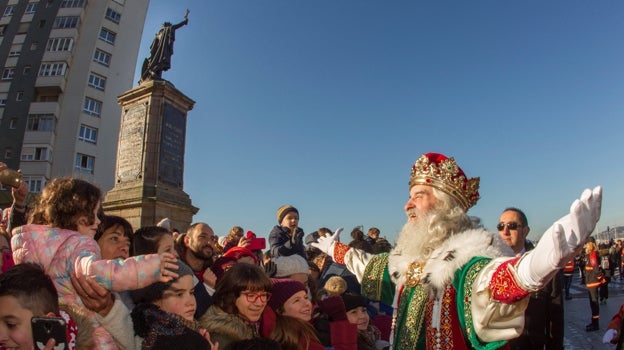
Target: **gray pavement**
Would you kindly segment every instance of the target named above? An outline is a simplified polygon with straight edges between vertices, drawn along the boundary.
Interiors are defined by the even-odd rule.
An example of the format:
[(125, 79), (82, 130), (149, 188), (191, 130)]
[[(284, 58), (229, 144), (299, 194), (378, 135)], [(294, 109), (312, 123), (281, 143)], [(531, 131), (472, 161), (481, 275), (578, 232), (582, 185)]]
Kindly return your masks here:
[(580, 278), (576, 275), (571, 288), (572, 300), (565, 300), (564, 313), (564, 318), (566, 323), (564, 334), (564, 345), (566, 350), (584, 350), (605, 349), (613, 350), (616, 346), (602, 343), (602, 338), (610, 321), (613, 316), (624, 302), (624, 281), (619, 281), (619, 276), (615, 276), (609, 285), (609, 298), (606, 305), (600, 305), (600, 330), (595, 332), (585, 332), (585, 326), (591, 321), (591, 313), (588, 298), (588, 294), (586, 288), (580, 284)]

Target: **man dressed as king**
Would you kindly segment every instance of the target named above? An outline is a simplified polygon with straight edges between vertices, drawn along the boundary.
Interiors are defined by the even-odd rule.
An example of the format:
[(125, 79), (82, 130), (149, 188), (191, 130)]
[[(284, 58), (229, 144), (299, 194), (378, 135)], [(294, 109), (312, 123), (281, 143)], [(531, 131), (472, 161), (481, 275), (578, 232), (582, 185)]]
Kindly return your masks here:
[(343, 264), (356, 275), (362, 286), (362, 294), (370, 299), (384, 302), (394, 308), (391, 342), (392, 349), (506, 349), (506, 340), (520, 336), (524, 325), (524, 313), (530, 293), (539, 289), (579, 251), (593, 230), (600, 216), (602, 191), (599, 186), (591, 190), (587, 189), (571, 205), (570, 212), (558, 220), (544, 232), (536, 248), (517, 258), (498, 235), (484, 229), (476, 218), (468, 216), (467, 212), (479, 199), (479, 178), (468, 178), (453, 159), (437, 153), (428, 153), (421, 156), (412, 167), (409, 185), (409, 198), (404, 208), (408, 219), (398, 237), (396, 247), (389, 253), (373, 255), (338, 242), (339, 228), (333, 236), (322, 237), (313, 245), (328, 254), (338, 263)]

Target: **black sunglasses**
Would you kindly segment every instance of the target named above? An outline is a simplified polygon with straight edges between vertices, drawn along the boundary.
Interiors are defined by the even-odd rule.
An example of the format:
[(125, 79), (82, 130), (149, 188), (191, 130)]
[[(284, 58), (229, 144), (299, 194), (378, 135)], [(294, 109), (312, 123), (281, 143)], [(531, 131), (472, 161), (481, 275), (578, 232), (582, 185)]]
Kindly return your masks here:
[(518, 228), (523, 226), (523, 225), (516, 222), (511, 222), (505, 223), (507, 224), (500, 222), (497, 226), (498, 231), (503, 231), (505, 227), (505, 226), (510, 230), (517, 230)]

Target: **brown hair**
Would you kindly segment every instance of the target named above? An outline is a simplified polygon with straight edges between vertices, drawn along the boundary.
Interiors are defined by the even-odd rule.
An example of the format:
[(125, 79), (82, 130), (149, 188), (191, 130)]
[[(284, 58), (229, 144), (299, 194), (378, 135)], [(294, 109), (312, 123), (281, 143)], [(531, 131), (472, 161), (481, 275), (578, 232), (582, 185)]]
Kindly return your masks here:
[(275, 325), (268, 338), (278, 341), (282, 345), (282, 349), (287, 350), (296, 350), (300, 349), (300, 341), (305, 340), (305, 349), (309, 349), (312, 341), (320, 343), (314, 329), (310, 323), (294, 317), (283, 315), (277, 311)]
[(82, 216), (87, 217), (88, 221), (86, 224), (90, 225), (94, 223), (96, 219), (93, 212), (102, 199), (102, 194), (99, 188), (84, 180), (73, 178), (57, 178), (48, 183), (43, 190), (29, 218), (29, 223), (40, 224), (45, 224), (64, 229), (77, 230), (77, 219)]
[(235, 304), (236, 299), (240, 296), (242, 292), (248, 290), (254, 292), (272, 292), (272, 285), (270, 279), (261, 268), (255, 265), (244, 263), (235, 263), (231, 268), (224, 273), (222, 277), (218, 279), (213, 297), (215, 305), (227, 313), (236, 315), (239, 314), (238, 310)]

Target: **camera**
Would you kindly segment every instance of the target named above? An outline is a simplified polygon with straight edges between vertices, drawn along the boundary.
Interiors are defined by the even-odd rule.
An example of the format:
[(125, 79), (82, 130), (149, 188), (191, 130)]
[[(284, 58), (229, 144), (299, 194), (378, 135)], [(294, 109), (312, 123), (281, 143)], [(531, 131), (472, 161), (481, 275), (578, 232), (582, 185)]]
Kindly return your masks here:
[(0, 171), (0, 183), (2, 183), (2, 185), (9, 186), (16, 188), (18, 188), (20, 185), (22, 181), (22, 175), (20, 172), (10, 169), (7, 168)]

